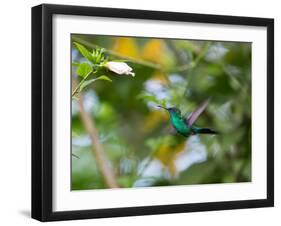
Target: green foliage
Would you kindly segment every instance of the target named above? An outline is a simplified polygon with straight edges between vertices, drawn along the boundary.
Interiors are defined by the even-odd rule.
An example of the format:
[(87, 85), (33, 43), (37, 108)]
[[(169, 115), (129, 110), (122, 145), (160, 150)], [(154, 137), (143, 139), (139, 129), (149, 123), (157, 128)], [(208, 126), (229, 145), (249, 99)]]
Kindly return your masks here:
[(101, 49), (94, 49), (92, 53), (93, 63), (94, 64), (98, 64), (103, 63), (103, 65), (106, 61), (106, 57), (104, 56), (105, 50), (104, 48), (99, 48)]
[(99, 65), (97, 64), (104, 63), (106, 61), (106, 57), (104, 56), (105, 50), (104, 48), (99, 48), (93, 49), (92, 54), (91, 52), (87, 50), (87, 48), (83, 46), (83, 45), (76, 42), (74, 42), (74, 44), (81, 54), (94, 65)]
[[(101, 48), (97, 48), (93, 49), (92, 53), (85, 48), (83, 45), (76, 42), (73, 42), (75, 46), (81, 54), (82, 56), (86, 58), (89, 62), (83, 62), (81, 63), (73, 61), (72, 64), (73, 67), (77, 67), (76, 72), (76, 74), (82, 78), (82, 79), (78, 85), (74, 90), (73, 95), (72, 93), (73, 98), (74, 98), (76, 94), (80, 92), (85, 88), (98, 80), (101, 80), (112, 81), (108, 76), (104, 75), (99, 75), (99, 70), (100, 72), (107, 60), (105, 56), (104, 57), (105, 49)], [(94, 78), (90, 78), (90, 74), (94, 74), (99, 77)]]
[(98, 80), (105, 80), (111, 82), (113, 81), (108, 77), (105, 75), (101, 75), (103, 76), (100, 76), (94, 79), (90, 79), (83, 82), (80, 87), (79, 92), (80, 92), (86, 87), (90, 85)]
[(207, 161), (205, 162), (192, 165), (189, 169), (181, 173), (181, 177), (174, 181), (175, 184), (184, 184), (184, 183), (189, 184), (197, 184), (212, 183), (216, 183), (217, 181), (217, 175), (214, 175), (216, 164), (210, 161)]
[(150, 94), (149, 92), (143, 91), (136, 97), (139, 99), (141, 99), (146, 102), (152, 102), (156, 104), (160, 105), (164, 107), (166, 107), (167, 102), (166, 99), (159, 99), (154, 95)]
[(77, 75), (78, 75), (84, 78), (89, 75), (92, 71), (92, 68), (90, 64), (86, 63), (80, 63), (82, 64), (77, 64), (77, 72), (76, 70)]
[[(72, 77), (78, 81), (77, 92), (83, 92), (85, 105), (95, 123), (111, 167), (121, 187), (184, 185), (190, 184), (225, 183), (246, 182), (251, 181), (251, 43), (222, 42), (216, 41), (174, 40), (170, 43), (166, 40), (143, 38), (126, 38), (102, 36), (73, 35), (72, 40), (74, 44), (72, 63), (73, 69)], [(79, 117), (76, 102), (73, 98), (72, 111), (72, 151), (78, 158), (72, 157), (72, 189), (77, 190), (107, 188), (104, 180), (96, 164), (95, 158), (91, 152), (91, 144)], [(215, 136), (201, 135), (191, 137), (187, 139), (170, 131), (168, 113), (156, 106), (160, 105), (166, 107), (178, 107), (184, 115), (189, 115), (200, 103), (212, 96), (208, 107), (196, 122), (197, 126), (205, 126), (217, 130), (220, 134)], [(123, 62), (129, 61), (136, 75), (133, 80), (130, 76), (118, 76), (104, 67), (105, 63), (110, 61)]]
[(79, 51), (82, 55), (83, 56), (91, 62), (95, 61), (94, 60), (94, 59), (91, 53), (82, 45), (76, 42), (74, 42), (74, 44)]

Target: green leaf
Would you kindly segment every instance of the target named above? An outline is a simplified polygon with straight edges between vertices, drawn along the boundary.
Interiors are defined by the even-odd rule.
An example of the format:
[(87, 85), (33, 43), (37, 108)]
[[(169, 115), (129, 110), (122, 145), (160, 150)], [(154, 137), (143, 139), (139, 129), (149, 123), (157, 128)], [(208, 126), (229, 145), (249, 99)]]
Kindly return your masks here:
[(98, 80), (106, 80), (112, 82), (112, 81), (111, 79), (104, 75), (100, 76), (98, 78), (92, 79), (86, 81), (81, 84), (80, 89), (79, 91), (81, 92), (84, 88)]
[(99, 77), (95, 79), (98, 80), (106, 80), (110, 82), (112, 82), (112, 81), (108, 76), (104, 75), (101, 75), (103, 76), (99, 76)]
[(79, 65), (76, 72), (77, 74), (78, 75), (84, 78), (86, 76), (90, 73), (92, 72), (92, 68), (90, 64), (86, 63), (83, 63), (79, 64)]
[(99, 64), (103, 62), (105, 59), (104, 55), (105, 51), (105, 49), (103, 48), (97, 48), (93, 50), (92, 56), (95, 64)]
[(87, 59), (92, 62), (94, 62), (94, 59), (91, 53), (82, 45), (76, 42), (74, 42), (74, 44), (81, 54)]

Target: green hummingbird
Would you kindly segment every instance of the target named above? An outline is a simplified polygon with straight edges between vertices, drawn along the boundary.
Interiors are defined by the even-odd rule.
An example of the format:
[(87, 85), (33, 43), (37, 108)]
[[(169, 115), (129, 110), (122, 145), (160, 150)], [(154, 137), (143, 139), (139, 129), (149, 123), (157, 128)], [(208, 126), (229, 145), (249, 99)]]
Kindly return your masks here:
[(164, 109), (168, 111), (170, 116), (170, 120), (172, 125), (177, 132), (182, 135), (186, 137), (189, 137), (190, 135), (201, 134), (215, 134), (219, 133), (209, 128), (201, 128), (194, 126), (194, 123), (205, 109), (209, 103), (209, 99), (205, 101), (196, 109), (196, 110), (191, 113), (190, 113), (188, 117), (185, 117), (181, 115), (181, 111), (177, 108), (173, 107), (168, 108), (161, 106), (157, 106)]

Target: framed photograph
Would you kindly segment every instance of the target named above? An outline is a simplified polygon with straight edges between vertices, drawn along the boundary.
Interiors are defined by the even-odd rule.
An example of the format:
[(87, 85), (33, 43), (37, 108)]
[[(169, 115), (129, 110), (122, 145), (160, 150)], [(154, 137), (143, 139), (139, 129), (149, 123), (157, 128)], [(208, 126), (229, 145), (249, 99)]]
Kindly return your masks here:
[(273, 19), (184, 13), (43, 4), (32, 8), (32, 217), (41, 221), (47, 221), (126, 216), (263, 207), (274, 206), (274, 171), (274, 23)]

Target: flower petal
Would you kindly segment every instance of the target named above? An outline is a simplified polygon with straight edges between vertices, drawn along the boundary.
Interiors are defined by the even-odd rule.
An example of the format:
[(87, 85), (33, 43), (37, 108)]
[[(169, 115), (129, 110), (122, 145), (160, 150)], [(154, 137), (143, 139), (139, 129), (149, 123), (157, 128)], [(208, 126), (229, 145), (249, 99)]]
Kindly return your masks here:
[(125, 63), (123, 62), (118, 62), (110, 61), (105, 64), (105, 68), (106, 67), (111, 71), (117, 74), (122, 75), (132, 75), (134, 78), (135, 74), (135, 73), (132, 72), (132, 68)]

